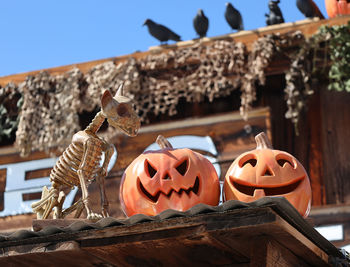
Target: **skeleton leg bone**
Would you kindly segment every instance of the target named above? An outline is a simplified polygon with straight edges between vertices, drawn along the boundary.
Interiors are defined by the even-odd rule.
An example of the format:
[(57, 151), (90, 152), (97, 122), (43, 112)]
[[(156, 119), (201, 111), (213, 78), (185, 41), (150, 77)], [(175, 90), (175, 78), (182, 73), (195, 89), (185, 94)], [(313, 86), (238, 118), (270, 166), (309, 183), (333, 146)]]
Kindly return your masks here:
[(105, 158), (98, 176), (97, 179), (96, 179), (99, 185), (101, 202), (102, 209), (102, 213), (103, 217), (107, 217), (109, 216), (108, 211), (109, 204), (105, 190), (105, 177), (106, 177), (108, 173), (107, 169), (111, 158), (114, 152), (114, 148), (111, 144), (105, 143)]
[(62, 191), (60, 191), (58, 197), (57, 201), (57, 205), (55, 205), (55, 208), (53, 218), (56, 219), (61, 219), (62, 217), (62, 208), (64, 201), (66, 197), (65, 193)]
[(87, 181), (86, 177), (85, 177), (84, 173), (80, 168), (77, 172), (78, 174), (81, 186), (82, 192), (83, 203), (85, 207), (87, 214), (87, 219), (99, 219), (103, 217), (100, 214), (94, 213), (92, 211), (89, 204), (89, 199), (86, 181)]
[(91, 167), (89, 164), (89, 160), (91, 160), (90, 155), (88, 155), (92, 153), (96, 146), (96, 143), (95, 145), (96, 139), (92, 138), (88, 138), (84, 143), (83, 148), (84, 149), (83, 154), (82, 160), (80, 164), (79, 168), (77, 172), (79, 179), (82, 192), (82, 197), (83, 201), (87, 214), (87, 219), (99, 219), (103, 217), (99, 214), (95, 213), (93, 213), (90, 207), (89, 198), (89, 196), (87, 184), (89, 178), (88, 176), (91, 171)]
[(108, 211), (109, 203), (106, 196), (104, 180), (105, 177), (99, 176), (98, 175), (97, 179), (96, 179), (99, 185), (100, 193), (101, 202), (102, 210), (102, 215), (103, 217), (107, 217), (109, 216)]
[(38, 201), (32, 204), (33, 211), (37, 213), (37, 218), (40, 219), (46, 219), (49, 215), (52, 209), (57, 201), (58, 195), (58, 191), (57, 189), (53, 187), (48, 190), (46, 186), (44, 188), (43, 186), (42, 196), (41, 200)]
[(74, 218), (79, 218), (82, 212), (84, 207), (82, 198), (81, 200), (80, 198), (78, 201), (73, 204), (73, 205), (66, 209), (62, 211), (62, 218), (64, 218), (68, 215), (74, 211), (76, 211), (76, 215), (75, 213)]

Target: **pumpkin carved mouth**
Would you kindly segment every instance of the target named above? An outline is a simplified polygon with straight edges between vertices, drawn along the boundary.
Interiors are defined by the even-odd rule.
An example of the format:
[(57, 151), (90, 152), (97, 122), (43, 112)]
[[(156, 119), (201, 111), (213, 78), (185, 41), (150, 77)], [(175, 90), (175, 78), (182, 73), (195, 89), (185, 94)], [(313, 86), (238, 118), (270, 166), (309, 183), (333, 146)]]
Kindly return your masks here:
[(169, 199), (173, 193), (177, 194), (180, 196), (185, 193), (188, 196), (190, 196), (191, 191), (192, 192), (197, 195), (198, 195), (200, 183), (199, 181), (199, 177), (197, 176), (196, 178), (193, 186), (186, 189), (181, 188), (178, 192), (173, 189), (170, 190), (168, 194), (163, 193), (165, 192), (159, 191), (153, 196), (151, 193), (150, 194), (147, 190), (143, 185), (139, 178), (138, 181), (139, 187), (142, 193), (149, 199), (153, 202), (155, 203), (159, 201), (158, 200), (161, 194), (168, 198)]
[(236, 189), (240, 192), (247, 195), (254, 196), (255, 190), (263, 190), (266, 197), (267, 196), (271, 196), (282, 195), (287, 194), (296, 190), (297, 188), (301, 183), (305, 177), (303, 177), (296, 179), (291, 182), (285, 184), (279, 185), (259, 185), (242, 183), (240, 180), (230, 177), (231, 182)]

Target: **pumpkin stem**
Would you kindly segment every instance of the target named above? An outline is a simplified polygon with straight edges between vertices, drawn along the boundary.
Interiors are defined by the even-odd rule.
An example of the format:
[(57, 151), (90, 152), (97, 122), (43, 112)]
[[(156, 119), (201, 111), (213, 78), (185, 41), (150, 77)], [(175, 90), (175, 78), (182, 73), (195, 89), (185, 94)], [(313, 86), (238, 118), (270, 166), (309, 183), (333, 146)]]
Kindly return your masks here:
[(173, 148), (173, 147), (170, 143), (164, 136), (160, 135), (159, 135), (156, 140), (156, 142), (159, 146), (162, 149), (169, 148)]
[(263, 132), (262, 132), (255, 136), (255, 138), (257, 145), (257, 149), (273, 149), (272, 145), (266, 134)]

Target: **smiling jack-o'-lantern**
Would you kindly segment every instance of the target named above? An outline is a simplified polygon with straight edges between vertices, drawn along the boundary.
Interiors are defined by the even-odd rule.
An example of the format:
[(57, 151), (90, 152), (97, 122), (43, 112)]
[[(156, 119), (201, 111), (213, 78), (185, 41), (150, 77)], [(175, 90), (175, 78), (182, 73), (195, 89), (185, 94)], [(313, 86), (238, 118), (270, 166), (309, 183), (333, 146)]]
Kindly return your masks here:
[(225, 201), (233, 199), (239, 200), (245, 202), (251, 202), (266, 196), (283, 196), (297, 209), (302, 216), (306, 217), (309, 213), (311, 202), (311, 189), (309, 179), (305, 170), (299, 161), (294, 157), (286, 152), (273, 149), (265, 133), (261, 133), (255, 137), (257, 144), (257, 149), (242, 154), (231, 165), (226, 174), (224, 184), (224, 197)]
[(350, 0), (325, 0), (326, 9), (327, 13), (330, 18), (333, 18), (339, 15), (349, 15), (350, 13)]
[(161, 149), (154, 151), (147, 151), (140, 155), (129, 165), (125, 171), (121, 182), (120, 197), (122, 207), (127, 216), (131, 216), (138, 213), (149, 215), (155, 215), (167, 209), (172, 209), (184, 211), (200, 203), (204, 203), (210, 205), (217, 205), (219, 201), (220, 193), (219, 179), (213, 165), (205, 157), (198, 153), (186, 148), (182, 149), (173, 149), (170, 143), (162, 136), (158, 136), (157, 142)]

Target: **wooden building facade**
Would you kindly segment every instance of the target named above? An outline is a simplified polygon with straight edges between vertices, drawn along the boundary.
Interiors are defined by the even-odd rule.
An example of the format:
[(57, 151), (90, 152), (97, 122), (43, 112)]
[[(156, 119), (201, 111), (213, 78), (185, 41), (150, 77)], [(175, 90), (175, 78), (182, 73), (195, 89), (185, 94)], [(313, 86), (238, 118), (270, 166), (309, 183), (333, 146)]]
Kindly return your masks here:
[[(50, 115), (57, 120), (62, 120), (62, 130), (68, 141), (72, 133), (88, 124), (97, 110), (97, 102), (102, 89), (114, 89), (120, 81), (127, 80), (126, 90), (136, 101), (136, 108), (144, 121), (138, 137), (129, 138), (104, 127), (101, 134), (114, 144), (118, 153), (118, 158), (107, 178), (107, 192), (111, 205), (111, 216), (119, 218), (124, 217), (119, 204), (119, 189), (120, 177), (128, 164), (154, 142), (158, 133), (168, 137), (196, 136), (204, 148), (194, 147), (211, 158), (218, 167), (221, 181), (230, 163), (240, 154), (255, 147), (254, 135), (265, 130), (271, 138), (275, 148), (291, 153), (303, 164), (309, 174), (313, 193), (311, 219), (315, 225), (342, 224), (344, 231), (344, 239), (333, 242), (338, 246), (350, 245), (350, 179), (350, 163), (348, 159), (350, 127), (350, 93), (329, 91), (327, 77), (319, 75), (311, 84), (314, 93), (307, 100), (307, 107), (301, 111), (298, 123), (298, 135), (293, 123), (284, 117), (289, 109), (285, 101), (287, 80), (286, 75), (290, 69), (294, 54), (299, 49), (304, 39), (313, 36), (322, 25), (340, 25), (349, 22), (350, 17), (340, 17), (329, 20), (309, 20), (272, 26), (254, 31), (248, 31), (202, 40), (195, 40), (164, 47), (154, 47), (147, 51), (116, 58), (84, 63), (0, 78), (0, 84), (5, 91), (15, 90), (24, 97), (26, 120), (40, 121), (41, 114), (47, 115), (47, 124), (38, 126), (40, 141), (34, 141), (36, 127), (29, 131), (25, 122), (17, 131), (17, 146), (14, 145), (14, 135), (2, 141), (0, 149), (0, 217), (0, 231), (7, 232), (30, 227), (34, 216), (27, 208), (30, 202), (40, 197), (40, 188), (47, 183), (47, 177), (53, 165), (51, 155), (57, 156), (60, 152), (59, 148), (68, 142), (58, 132), (52, 132), (50, 136), (42, 131), (51, 127)], [(93, 196), (94, 206), (98, 207), (98, 187), (92, 183), (90, 190)], [(23, 206), (17, 214), (3, 213), (8, 205)], [(73, 102), (61, 103), (59, 99), (65, 99), (67, 92), (72, 92)], [(59, 113), (59, 107), (73, 113), (69, 117)], [(29, 113), (35, 105), (41, 105), (36, 115)], [(81, 197), (78, 191), (71, 195), (72, 200)], [(259, 63), (264, 53), (272, 56)], [(50, 152), (38, 151), (39, 146)], [(56, 108), (51, 108), (47, 103), (54, 103)], [(15, 105), (19, 99), (13, 94)], [(14, 169), (22, 172), (14, 176)], [(242, 114), (248, 116), (248, 120), (243, 119)], [(262, 52), (262, 44), (267, 47)], [(28, 155), (21, 158), (20, 153)]]

